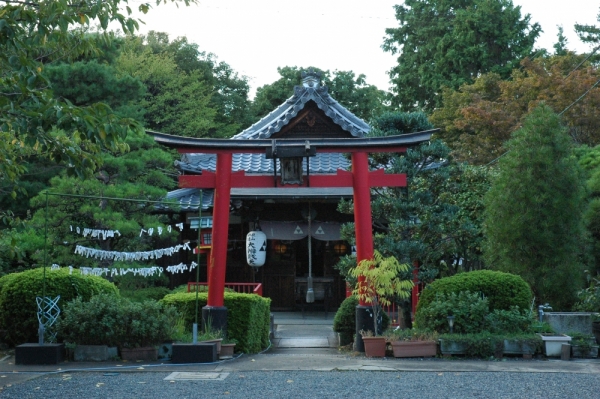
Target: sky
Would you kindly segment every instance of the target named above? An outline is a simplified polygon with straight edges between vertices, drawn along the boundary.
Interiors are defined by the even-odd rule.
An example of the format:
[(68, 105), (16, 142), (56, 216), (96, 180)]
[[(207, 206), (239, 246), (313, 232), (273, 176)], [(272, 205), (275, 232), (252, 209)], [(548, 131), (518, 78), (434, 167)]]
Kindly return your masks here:
[[(304, 0), (300, 1), (278, 0), (199, 0), (197, 5), (175, 7), (171, 4), (157, 6), (147, 14), (138, 16), (146, 23), (140, 29), (141, 34), (151, 30), (168, 33), (171, 40), (181, 36), (186, 36), (189, 42), (198, 44), (200, 50), (215, 54), (218, 60), (225, 62), (241, 75), (248, 76), (252, 98), (257, 88), (275, 82), (279, 77), (276, 67), (293, 66), (304, 67), (313, 66), (326, 70), (352, 71), (356, 74), (365, 74), (367, 83), (384, 90), (390, 89), (388, 72), (395, 64), (395, 56), (381, 50), (386, 27), (398, 27), (393, 6), (400, 0)], [(522, 15), (530, 13), (532, 22), (538, 22), (544, 30), (537, 42), (537, 47), (551, 50), (557, 38), (558, 25), (563, 26), (568, 42), (568, 48), (580, 53), (589, 51), (593, 46), (580, 42), (573, 29), (574, 23), (599, 25), (597, 18), (600, 8), (600, 1), (588, 0), (513, 0), (513, 4), (522, 7)], [(133, 0), (129, 2), (133, 9), (140, 0)]]

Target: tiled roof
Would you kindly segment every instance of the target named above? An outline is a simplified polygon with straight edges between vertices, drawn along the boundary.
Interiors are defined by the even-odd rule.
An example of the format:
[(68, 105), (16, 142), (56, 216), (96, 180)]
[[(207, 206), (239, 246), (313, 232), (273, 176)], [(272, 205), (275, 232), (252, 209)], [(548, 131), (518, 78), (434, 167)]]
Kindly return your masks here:
[(304, 107), (308, 101), (314, 101), (318, 107), (335, 123), (355, 137), (363, 138), (369, 131), (371, 127), (365, 122), (353, 114), (331, 97), (326, 86), (320, 86), (318, 81), (305, 80), (304, 85), (295, 87), (294, 95), (285, 102), (259, 121), (245, 130), (232, 137), (235, 139), (268, 139), (274, 134), (278, 132), (292, 120)]
[[(242, 154), (233, 154), (232, 165), (232, 171), (238, 171), (242, 170), (249, 174), (253, 173), (268, 174), (273, 174), (273, 160), (266, 158), (265, 154), (247, 153)], [(310, 174), (322, 174), (335, 173), (339, 169), (349, 170), (351, 164), (348, 158), (341, 153), (319, 153), (315, 156), (310, 158)], [(216, 154), (198, 154), (192, 153), (182, 155), (181, 161), (176, 161), (176, 167), (185, 172), (198, 173), (202, 170), (212, 171), (216, 170)], [(303, 158), (303, 170), (306, 171), (306, 158)], [(279, 170), (279, 162), (277, 159), (277, 166)]]
[[(200, 190), (196, 188), (184, 188), (168, 192), (165, 198), (166, 202), (174, 203), (178, 202), (181, 211), (198, 211), (198, 207), (200, 202)], [(202, 209), (205, 210), (212, 208), (213, 204), (214, 191), (212, 189), (208, 190), (203, 190), (202, 195)], [(174, 208), (167, 205), (158, 205), (157, 208), (162, 209), (171, 209)]]

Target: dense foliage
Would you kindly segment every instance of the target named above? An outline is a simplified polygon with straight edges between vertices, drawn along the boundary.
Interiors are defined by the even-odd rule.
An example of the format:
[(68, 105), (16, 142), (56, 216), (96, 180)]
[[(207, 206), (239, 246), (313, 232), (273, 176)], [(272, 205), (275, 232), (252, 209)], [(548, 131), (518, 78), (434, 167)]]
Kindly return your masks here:
[(172, 330), (178, 316), (174, 308), (165, 306), (158, 302), (150, 300), (138, 303), (111, 295), (102, 294), (93, 296), (89, 301), (85, 301), (80, 296), (65, 304), (58, 326), (59, 338), (65, 342), (81, 345), (98, 345), (117, 346), (121, 348), (131, 348), (152, 346), (160, 344), (172, 337)]
[(524, 120), (537, 105), (543, 102), (557, 113), (562, 113), (562, 121), (568, 129), (568, 133), (574, 142), (579, 144), (596, 145), (600, 143), (600, 90), (587, 91), (600, 79), (600, 74), (597, 65), (585, 60), (584, 56), (569, 53), (560, 56), (540, 57), (533, 60), (527, 58), (521, 62), (520, 68), (513, 70), (510, 80), (494, 72), (478, 76), (472, 84), (465, 84), (458, 88), (445, 88), (442, 92), (443, 104), (432, 113), (431, 121), (442, 130), (435, 136), (446, 142), (451, 148), (455, 157), (473, 164), (486, 164), (496, 159), (504, 153), (503, 145), (522, 124)]
[(58, 306), (62, 308), (66, 303), (76, 298), (81, 298), (82, 301), (89, 301), (94, 295), (105, 293), (117, 297), (118, 289), (104, 278), (92, 276), (82, 276), (78, 270), (73, 270), (72, 275), (67, 267), (59, 270), (48, 270), (44, 273), (43, 267), (18, 273), (10, 274), (0, 278), (0, 328), (6, 331), (6, 342), (12, 345), (18, 345), (23, 343), (38, 342), (38, 324), (36, 297), (43, 297), (43, 288), (45, 283), (46, 296), (53, 299), (60, 295)]
[[(226, 293), (224, 297), (224, 306), (228, 308), (227, 321), (227, 338), (237, 340), (236, 349), (245, 353), (256, 353), (269, 346), (270, 314), (270, 299), (251, 294)], [(174, 306), (184, 317), (185, 328), (190, 332), (196, 317), (196, 293), (176, 293), (167, 295), (160, 301), (164, 304)], [(199, 293), (198, 298), (198, 308), (200, 313), (202, 307), (206, 305), (207, 293)], [(199, 313), (198, 317), (199, 323), (203, 318)]]
[[(138, 28), (138, 21), (130, 17), (132, 12), (126, 0), (112, 0), (99, 2), (63, 0), (36, 0), (27, 2), (17, 1), (5, 1), (0, 10), (0, 93), (0, 183), (6, 191), (16, 193), (20, 177), (27, 172), (26, 165), (21, 161), (33, 155), (67, 167), (68, 171), (79, 176), (89, 176), (98, 164), (98, 155), (104, 148), (120, 153), (128, 148), (123, 141), (129, 130), (141, 131), (141, 125), (135, 121), (117, 116), (105, 103), (94, 103), (78, 106), (53, 94), (46, 72), (46, 66), (56, 60), (73, 61), (82, 55), (98, 52), (101, 44), (111, 41), (111, 35), (106, 31), (110, 22), (118, 23), (124, 33), (134, 33)], [(82, 28), (91, 24), (99, 24), (103, 33), (99, 35), (87, 35)], [(145, 13), (150, 7), (148, 3), (141, 3), (138, 8)], [(167, 0), (156, 0), (158, 4)]]
[(294, 87), (302, 84), (301, 73), (312, 69), (322, 74), (322, 84), (327, 86), (329, 94), (337, 101), (351, 112), (360, 118), (367, 120), (384, 112), (387, 108), (387, 94), (373, 85), (368, 84), (364, 74), (357, 75), (352, 71), (323, 71), (315, 67), (303, 68), (286, 66), (278, 69), (281, 78), (272, 83), (258, 88), (252, 106), (252, 113), (257, 118), (261, 118), (283, 103), (293, 95)]
[(387, 36), (383, 46), (384, 50), (398, 55), (398, 64), (390, 72), (393, 88), (392, 103), (400, 107), (403, 111), (432, 110), (440, 105), (439, 94), (444, 86), (457, 90), (463, 84), (470, 83), (482, 73), (494, 72), (507, 79), (521, 59), (531, 54), (535, 41), (541, 30), (539, 24), (530, 24), (530, 15), (522, 16), (520, 7), (515, 7), (511, 0), (407, 0), (395, 7), (399, 27), (386, 29)]
[(481, 270), (464, 273), (460, 273), (450, 277), (441, 278), (427, 285), (425, 289), (421, 292), (417, 309), (418, 314), (420, 309), (427, 308), (439, 295), (443, 294), (447, 295), (453, 293), (457, 294), (462, 291), (466, 291), (483, 295), (489, 303), (490, 310), (510, 310), (513, 306), (517, 306), (522, 310), (530, 308), (532, 301), (532, 293), (530, 288), (523, 278), (513, 274), (489, 270)]
[(576, 292), (583, 286), (583, 276), (580, 255), (584, 249), (585, 238), (582, 224), (584, 207), (584, 184), (583, 175), (576, 160), (571, 154), (571, 142), (557, 115), (547, 106), (541, 105), (525, 120), (522, 128), (515, 132), (506, 146), (507, 153), (499, 160), (498, 173), (486, 197), (485, 224), (487, 242), (485, 254), (489, 268), (517, 274), (530, 284), (538, 301), (542, 303), (550, 303), (554, 310), (567, 310), (574, 304)]

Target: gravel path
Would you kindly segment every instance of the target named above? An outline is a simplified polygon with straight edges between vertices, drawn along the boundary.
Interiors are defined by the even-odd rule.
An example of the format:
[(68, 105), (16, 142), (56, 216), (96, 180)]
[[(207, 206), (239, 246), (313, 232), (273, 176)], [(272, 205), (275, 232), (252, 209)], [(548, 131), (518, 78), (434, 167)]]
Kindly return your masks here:
[(232, 372), (222, 379), (187, 381), (164, 379), (171, 374), (167, 372), (81, 373), (47, 375), (15, 385), (4, 387), (0, 392), (0, 398), (59, 398), (63, 399), (126, 398), (178, 398), (277, 398), (408, 398), (412, 399), (427, 398), (504, 398), (583, 399), (600, 397), (600, 375), (596, 374), (476, 372), (363, 372), (273, 371), (252, 371), (248, 372)]

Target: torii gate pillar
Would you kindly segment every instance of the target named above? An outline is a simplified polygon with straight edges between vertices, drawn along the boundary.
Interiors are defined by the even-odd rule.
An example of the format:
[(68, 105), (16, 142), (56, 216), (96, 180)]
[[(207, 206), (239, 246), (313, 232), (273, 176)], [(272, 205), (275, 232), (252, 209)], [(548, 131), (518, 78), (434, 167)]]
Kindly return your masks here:
[(218, 153), (217, 157), (213, 220), (212, 243), (213, 249), (210, 253), (208, 264), (208, 292), (207, 305), (202, 308), (202, 322), (203, 330), (209, 320), (211, 328), (227, 333), (227, 309), (224, 305), (224, 290), (225, 286), (229, 220), (232, 160), (232, 153)]
[[(364, 152), (355, 152), (352, 156), (353, 191), (356, 246), (356, 258), (357, 264), (364, 260), (369, 260), (373, 258), (374, 251), (372, 229), (372, 219), (370, 189), (368, 162), (368, 154)], [(372, 313), (372, 307), (361, 299), (356, 309), (356, 316), (355, 347), (357, 351), (364, 352), (364, 345), (360, 331), (363, 330), (370, 330), (373, 328)], [(359, 287), (365, 284), (365, 280), (364, 276), (359, 276), (358, 281)]]

